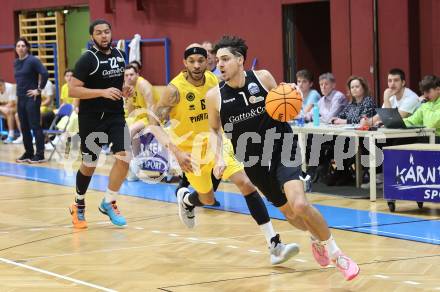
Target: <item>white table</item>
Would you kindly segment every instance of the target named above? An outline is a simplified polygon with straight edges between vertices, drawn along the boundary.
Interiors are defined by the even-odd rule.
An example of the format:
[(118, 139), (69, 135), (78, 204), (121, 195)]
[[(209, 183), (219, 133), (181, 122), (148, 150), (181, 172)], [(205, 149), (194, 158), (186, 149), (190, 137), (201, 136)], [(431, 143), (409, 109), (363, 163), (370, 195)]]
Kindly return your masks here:
[(304, 127), (292, 126), (293, 132), (298, 135), (298, 142), (301, 149), (302, 167), (304, 171), (307, 169), (306, 158), (306, 152), (307, 134), (315, 134), (335, 136), (353, 137), (355, 138), (356, 156), (356, 186), (360, 188), (361, 180), (360, 153), (359, 148), (359, 137), (368, 138), (369, 147), (370, 151), (369, 158), (370, 186), (370, 201), (376, 201), (376, 161), (377, 155), (376, 151), (371, 151), (371, 149), (375, 149), (375, 146), (378, 139), (389, 139), (413, 137), (419, 137), (428, 136), (430, 145), (435, 143), (435, 129), (430, 128), (416, 129), (394, 129), (380, 128), (376, 131), (372, 131), (356, 130), (354, 125), (329, 125), (327, 124), (316, 127), (311, 123), (307, 123)]

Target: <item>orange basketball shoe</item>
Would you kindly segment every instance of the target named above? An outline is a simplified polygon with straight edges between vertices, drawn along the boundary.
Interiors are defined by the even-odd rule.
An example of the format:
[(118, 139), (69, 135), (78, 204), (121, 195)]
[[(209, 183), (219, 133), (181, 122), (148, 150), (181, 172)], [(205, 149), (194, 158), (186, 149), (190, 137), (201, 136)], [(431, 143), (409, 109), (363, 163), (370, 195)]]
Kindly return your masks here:
[(77, 229), (83, 229), (87, 228), (87, 223), (85, 219), (85, 208), (81, 208), (80, 210), (76, 204), (72, 204), (72, 205), (69, 209), (72, 216), (72, 219), (73, 227)]

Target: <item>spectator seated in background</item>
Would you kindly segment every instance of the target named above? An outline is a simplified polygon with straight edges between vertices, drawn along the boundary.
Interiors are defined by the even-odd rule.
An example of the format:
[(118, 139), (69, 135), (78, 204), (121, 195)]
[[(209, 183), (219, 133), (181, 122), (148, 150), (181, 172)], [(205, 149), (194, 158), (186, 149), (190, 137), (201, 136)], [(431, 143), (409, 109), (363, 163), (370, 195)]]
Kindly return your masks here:
[(68, 85), (71, 80), (73, 75), (73, 71), (71, 69), (67, 69), (64, 74), (65, 85), (64, 83), (61, 89), (60, 104), (61, 107), (64, 104), (73, 104), (75, 99), (69, 96), (69, 94)]
[[(140, 136), (145, 128), (148, 124), (148, 111), (151, 110), (155, 103), (153, 98), (152, 85), (147, 80), (140, 76), (137, 67), (130, 64), (125, 67), (124, 76), (124, 81), (125, 85), (133, 88), (132, 92), (126, 101), (126, 114), (127, 112), (126, 120), (129, 130), (132, 142), (132, 146), (133, 156), (135, 157), (140, 153), (141, 149)], [(127, 176), (127, 180), (132, 181), (137, 180), (136, 174), (132, 171), (133, 167), (129, 167), (129, 172)], [(132, 166), (134, 162), (132, 159), (131, 166)]]
[[(320, 119), (323, 123), (330, 123), (333, 118), (337, 117), (340, 112), (344, 109), (348, 102), (346, 96), (341, 92), (336, 90), (336, 81), (334, 75), (331, 73), (324, 73), (319, 78), (319, 82), (322, 95), (323, 94), (318, 103)], [(312, 182), (316, 182), (320, 176), (325, 176), (329, 168), (330, 161), (333, 156), (334, 140), (323, 143), (319, 150), (319, 156), (318, 153), (312, 153), (313, 136), (309, 134), (306, 153), (306, 158), (309, 164), (308, 172), (312, 178)], [(316, 155), (319, 159), (318, 164), (313, 164), (317, 162), (310, 162), (311, 155)], [(305, 115), (306, 121), (312, 121), (312, 110)]]
[(304, 115), (310, 112), (313, 108), (314, 104), (318, 102), (321, 96), (316, 90), (312, 88), (313, 86), (313, 75), (308, 69), (304, 69), (297, 72), (296, 76), (297, 80), (297, 84), (303, 96), (303, 105), (302, 109)]
[(330, 120), (333, 124), (359, 124), (362, 117), (368, 118), (372, 118), (376, 113), (376, 105), (372, 98), (370, 94), (369, 86), (364, 78), (356, 76), (351, 76), (347, 82), (348, 95), (351, 102), (335, 117)]
[[(402, 118), (405, 118), (413, 114), (416, 109), (420, 106), (420, 101), (418, 95), (410, 89), (406, 87), (405, 75), (404, 71), (398, 68), (394, 68), (389, 71), (388, 76), (388, 88), (384, 91), (383, 98), (383, 108), (397, 108)], [(381, 124), (380, 116), (376, 115), (371, 119), (362, 119), (361, 124), (362, 126), (369, 125), (367, 126), (377, 125)]]
[[(329, 123), (332, 118), (337, 116), (343, 109), (347, 105), (348, 101), (344, 94), (336, 90), (336, 81), (334, 75), (331, 73), (324, 73), (319, 77), (319, 81), (321, 92), (323, 95), (320, 99), (318, 103), (319, 110), (320, 114), (320, 121), (324, 123)], [(306, 120), (311, 121), (312, 119), (312, 112), (308, 112), (306, 116)]]
[(208, 68), (211, 72), (215, 74), (220, 81), (221, 78), (221, 73), (219, 69), (217, 67), (216, 55), (212, 53), (213, 47), (212, 43), (209, 41), (205, 41), (202, 43), (202, 47), (206, 50), (208, 54), (207, 58), (208, 64)]
[[(372, 118), (376, 113), (376, 107), (375, 103), (370, 95), (370, 92), (368, 84), (364, 78), (356, 76), (351, 76), (347, 82), (347, 87), (349, 99), (352, 101), (339, 113), (338, 117), (332, 118), (331, 121), (334, 124), (359, 124), (361, 117)], [(355, 162), (354, 157), (343, 160), (343, 169), (329, 169), (329, 173), (326, 177), (326, 184), (330, 186), (333, 185), (346, 185), (353, 182), (354, 168), (353, 166)], [(344, 147), (344, 152), (347, 152), (349, 146), (347, 138)]]
[[(406, 87), (406, 80), (405, 73), (402, 69), (396, 68), (392, 68), (388, 73), (387, 79), (388, 87), (383, 94), (383, 103), (382, 108), (397, 108), (402, 118), (408, 117), (414, 113), (421, 103), (419, 96), (410, 89)], [(381, 149), (381, 147), (402, 144), (408, 144), (418, 142), (420, 138), (396, 138), (377, 145), (377, 147)], [(380, 126), (382, 122), (378, 114), (371, 118), (362, 118), (361, 123), (362, 126)], [(376, 168), (376, 181), (377, 185), (381, 185), (383, 182), (382, 164)], [(369, 172), (365, 171), (361, 188), (369, 188)]]
[(139, 72), (140, 75), (142, 69), (142, 65), (139, 61), (135, 60), (132, 61), (128, 64), (131, 65), (132, 65), (136, 67), (138, 72)]
[[(66, 133), (61, 136), (56, 136), (52, 144), (58, 144), (60, 138), (62, 143), (67, 142), (70, 137), (78, 133), (79, 129), (78, 122), (78, 114), (79, 104), (80, 100), (75, 98), (70, 97), (69, 94), (68, 85), (73, 75), (73, 70), (67, 69), (64, 74), (64, 78), (65, 82), (61, 89), (60, 104), (59, 108), (65, 104), (73, 104), (73, 109), (72, 114), (68, 117), (64, 117), (59, 121), (56, 126), (60, 130), (66, 127)], [(53, 145), (49, 142), (45, 144), (45, 150), (53, 150)], [(68, 123), (67, 128), (66, 123)]]
[(440, 144), (440, 78), (436, 76), (432, 75), (428, 75), (423, 78), (419, 84), (420, 90), (424, 95), (427, 101), (420, 106), (410, 117), (404, 118), (404, 121), (407, 126), (424, 126), (428, 128), (436, 128), (436, 144)]
[(15, 121), (14, 116), (16, 112), (16, 90), (14, 84), (6, 82), (2, 79), (0, 79), (0, 115), (4, 116), (0, 118), (5, 118), (7, 123), (8, 133), (7, 137), (4, 141), (4, 143), (12, 143), (14, 139)]

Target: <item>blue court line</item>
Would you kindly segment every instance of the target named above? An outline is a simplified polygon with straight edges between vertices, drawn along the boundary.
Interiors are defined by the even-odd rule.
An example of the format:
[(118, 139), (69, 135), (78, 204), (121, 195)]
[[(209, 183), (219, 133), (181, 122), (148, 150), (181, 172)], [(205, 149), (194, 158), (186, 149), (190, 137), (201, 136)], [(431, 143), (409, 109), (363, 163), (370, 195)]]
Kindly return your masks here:
[[(438, 219), (430, 220), (398, 215), (339, 207), (314, 204), (317, 209), (322, 213), (331, 228), (364, 233), (432, 244), (440, 245), (440, 223)], [(4, 162), (0, 162), (0, 175), (28, 180), (73, 187), (75, 183), (76, 172), (70, 173), (60, 169)], [(174, 185), (161, 183), (149, 184), (142, 182), (129, 182), (125, 181), (120, 190), (120, 194), (154, 200), (169, 202), (175, 202)], [(207, 208), (245, 214), (249, 214), (245, 201), (240, 194), (218, 191), (215, 198), (220, 202), (220, 206)], [(108, 183), (108, 177), (103, 175), (94, 175), (89, 188), (98, 191), (105, 191)], [(264, 198), (270, 217), (276, 219), (285, 220), (281, 212)], [(72, 196), (74, 191), (72, 188)]]

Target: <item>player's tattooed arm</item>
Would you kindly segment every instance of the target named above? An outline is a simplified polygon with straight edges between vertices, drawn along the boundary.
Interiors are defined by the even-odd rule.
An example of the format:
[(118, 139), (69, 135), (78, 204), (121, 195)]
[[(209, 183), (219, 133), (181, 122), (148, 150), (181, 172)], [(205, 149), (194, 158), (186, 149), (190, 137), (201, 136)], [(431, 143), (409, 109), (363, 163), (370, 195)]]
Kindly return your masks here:
[(184, 152), (178, 148), (176, 144), (175, 145), (166, 131), (165, 131), (160, 123), (164, 121), (169, 118), (169, 115), (172, 109), (178, 104), (180, 99), (179, 95), (178, 90), (174, 85), (169, 84), (166, 88), (162, 96), (156, 105), (154, 112), (156, 117), (150, 117), (150, 123), (147, 127), (147, 131), (149, 131), (156, 137), (158, 141), (168, 149), (175, 157), (181, 168), (183, 172), (192, 172), (194, 163), (190, 153)]
[(173, 85), (169, 84), (164, 91), (163, 95), (157, 103), (154, 109), (154, 113), (159, 121), (150, 121), (157, 125), (160, 120), (160, 122), (167, 120), (172, 109), (179, 103), (180, 99), (179, 93), (177, 88)]

